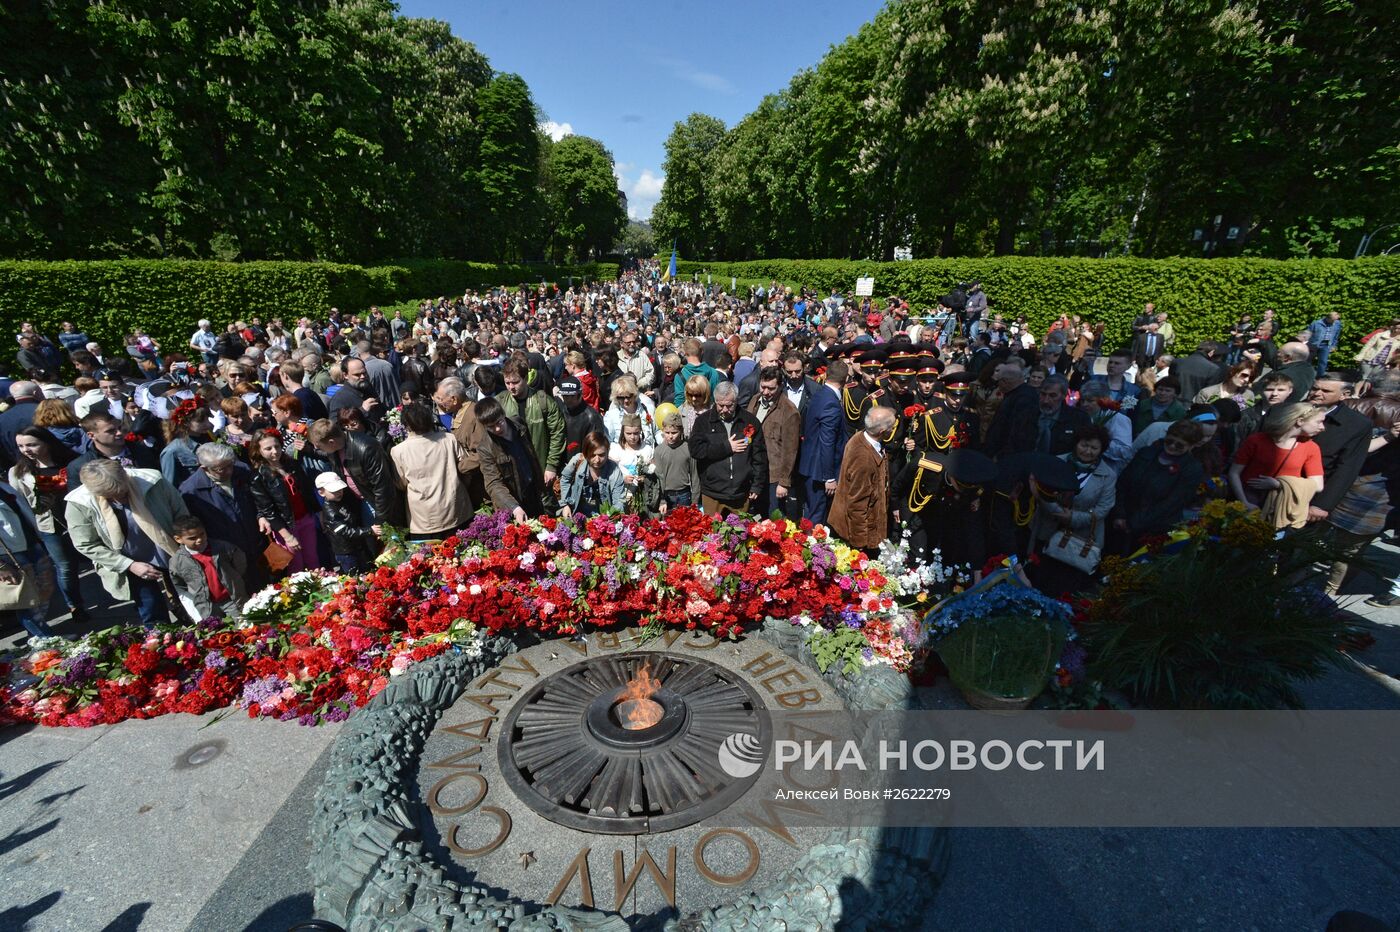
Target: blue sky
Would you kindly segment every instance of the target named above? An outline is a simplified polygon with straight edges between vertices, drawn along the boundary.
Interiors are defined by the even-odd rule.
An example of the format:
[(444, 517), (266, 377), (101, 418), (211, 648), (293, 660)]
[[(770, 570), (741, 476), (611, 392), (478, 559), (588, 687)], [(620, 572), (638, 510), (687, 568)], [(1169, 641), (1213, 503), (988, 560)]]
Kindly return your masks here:
[(456, 35), (477, 45), (497, 71), (518, 73), (525, 79), (555, 133), (569, 131), (598, 138), (612, 151), (633, 216), (647, 218), (661, 190), (665, 141), (675, 122), (697, 111), (719, 117), (729, 127), (755, 108), (764, 95), (782, 90), (798, 70), (818, 63), (829, 47), (857, 31), (884, 4), (879, 0), (712, 0), (688, 4), (614, 1), (576, 3), (523, 0), (456, 3), (445, 0), (400, 0), (403, 15), (448, 21)]

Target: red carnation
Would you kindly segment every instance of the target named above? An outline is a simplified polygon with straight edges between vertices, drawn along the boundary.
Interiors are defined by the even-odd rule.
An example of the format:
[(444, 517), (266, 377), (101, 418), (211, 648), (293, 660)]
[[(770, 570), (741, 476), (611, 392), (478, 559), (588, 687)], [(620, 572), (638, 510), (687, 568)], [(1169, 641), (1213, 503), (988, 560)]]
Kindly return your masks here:
[(905, 408), (903, 413), (905, 417), (912, 418), (924, 414), (927, 409), (924, 405), (916, 403)]
[(159, 653), (145, 650), (139, 645), (132, 645), (128, 648), (125, 665), (130, 672), (137, 676), (145, 676), (153, 672), (160, 666), (161, 660)]

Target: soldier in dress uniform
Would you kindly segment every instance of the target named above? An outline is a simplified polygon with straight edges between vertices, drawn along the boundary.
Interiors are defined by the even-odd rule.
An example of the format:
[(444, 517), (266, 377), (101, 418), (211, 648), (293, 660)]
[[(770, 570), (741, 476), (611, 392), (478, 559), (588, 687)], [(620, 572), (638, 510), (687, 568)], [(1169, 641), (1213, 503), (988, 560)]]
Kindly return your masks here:
[(964, 404), (972, 388), (972, 379), (965, 370), (955, 370), (944, 375), (940, 381), (937, 393), (951, 423), (947, 429), (939, 427), (945, 434), (952, 429), (950, 445), (955, 448), (978, 448), (980, 440), (980, 420), (976, 412)]
[(847, 440), (863, 429), (863, 413), (866, 407), (867, 390), (860, 384), (860, 377), (857, 365), (853, 362), (854, 348), (848, 344), (837, 348), (839, 354), (833, 357), (829, 354), (827, 382), (839, 389), (844, 417), (845, 435)]
[(971, 435), (959, 414), (948, 406), (938, 392), (939, 363), (934, 356), (924, 354), (914, 361), (916, 386), (913, 403), (903, 410), (905, 463), (897, 477), (895, 493), (905, 525), (911, 536), (911, 553), (924, 560), (928, 552), (938, 545), (930, 514), (924, 506), (939, 494), (944, 482), (943, 471), (947, 457)]
[(997, 460), (998, 473), (991, 496), (990, 533), (990, 548), (992, 552), (1026, 556), (1030, 545), (1030, 526), (1038, 504), (1042, 502), (1057, 501), (1066, 506), (1079, 489), (1078, 479), (1072, 465), (1048, 453), (1025, 452), (1005, 455)]
[(856, 351), (854, 359), (858, 367), (860, 376), (860, 386), (864, 391), (864, 395), (855, 411), (847, 410), (848, 430), (852, 413), (856, 415), (856, 426), (853, 433), (864, 429), (864, 419), (866, 412), (875, 405), (894, 407), (886, 385), (886, 374), (885, 363), (889, 351), (883, 346), (867, 346)]
[(943, 461), (942, 484), (923, 509), (931, 547), (940, 550), (944, 566), (965, 565), (976, 575), (990, 556), (988, 527), (991, 510), (988, 506), (989, 487), (997, 476), (996, 463), (980, 452), (967, 448), (953, 448)]
[(924, 352), (917, 357), (916, 380), (916, 393), (918, 403), (930, 408), (936, 401), (941, 402), (939, 381), (944, 367), (935, 354)]

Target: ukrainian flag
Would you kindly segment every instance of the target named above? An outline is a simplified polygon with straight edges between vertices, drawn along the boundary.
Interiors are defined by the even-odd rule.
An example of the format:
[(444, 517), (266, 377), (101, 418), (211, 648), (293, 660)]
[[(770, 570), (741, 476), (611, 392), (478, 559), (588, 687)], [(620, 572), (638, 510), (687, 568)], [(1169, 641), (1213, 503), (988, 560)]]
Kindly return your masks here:
[(662, 282), (674, 279), (677, 273), (677, 252), (673, 243), (673, 250), (667, 271), (661, 277)]

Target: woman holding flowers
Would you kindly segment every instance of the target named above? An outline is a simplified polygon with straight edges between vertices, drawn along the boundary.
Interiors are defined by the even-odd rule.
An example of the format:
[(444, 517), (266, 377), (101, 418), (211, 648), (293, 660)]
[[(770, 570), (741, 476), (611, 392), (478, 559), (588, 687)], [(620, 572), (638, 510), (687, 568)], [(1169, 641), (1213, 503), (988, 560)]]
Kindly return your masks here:
[(655, 474), (652, 468), (653, 446), (650, 441), (650, 432), (644, 429), (642, 418), (636, 414), (626, 414), (622, 419), (619, 440), (611, 444), (608, 455), (622, 470), (628, 500), (633, 503), (632, 511), (640, 511), (639, 505), (647, 504), (647, 500), (655, 496), (645, 494), (651, 484), (648, 477)]
[(283, 451), (281, 435), (271, 428), (258, 438), (249, 450), (250, 464), (253, 469), (252, 494), (258, 510), (260, 531), (268, 536), (275, 535), (292, 554), (292, 560), (286, 570), (291, 573), (323, 566), (319, 555), (317, 514), (321, 507), (311, 479), (298, 464)]
[(1255, 398), (1251, 385), (1258, 377), (1258, 364), (1245, 358), (1231, 368), (1222, 382), (1202, 388), (1193, 398), (1193, 402), (1208, 404), (1222, 398), (1228, 398), (1234, 401), (1242, 411), (1253, 403)]
[(10, 485), (18, 492), (33, 513), (37, 533), (55, 567), (58, 586), (75, 621), (86, 621), (79, 583), (80, 559), (68, 536), (64, 498), (67, 492), (67, 468), (76, 455), (44, 427), (30, 426), (18, 432), (15, 441), (19, 456), (8, 476)]

